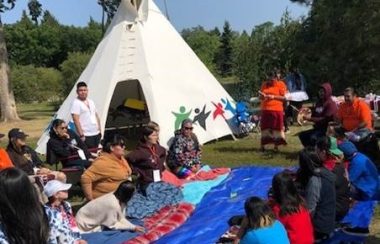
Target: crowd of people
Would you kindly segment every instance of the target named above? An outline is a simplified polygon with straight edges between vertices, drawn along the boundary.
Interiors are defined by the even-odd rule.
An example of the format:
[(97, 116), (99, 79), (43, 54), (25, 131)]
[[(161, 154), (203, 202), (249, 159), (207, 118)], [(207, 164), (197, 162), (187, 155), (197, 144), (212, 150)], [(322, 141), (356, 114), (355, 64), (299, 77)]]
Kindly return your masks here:
[[(358, 98), (354, 89), (349, 87), (344, 90), (344, 101), (339, 105), (332, 97), (332, 87), (330, 83), (326, 82), (321, 84), (318, 93), (318, 99), (310, 114), (305, 114), (303, 120), (313, 122), (313, 128), (299, 133), (299, 139), (304, 148), (299, 154), (299, 167), (295, 173), (287, 170), (274, 176), (267, 201), (254, 196), (245, 201), (245, 215), (241, 220), (235, 243), (308, 243), (319, 242), (329, 238), (333, 235), (335, 229), (341, 227), (344, 232), (358, 234), (368, 234), (368, 228), (338, 225), (356, 201), (380, 200), (380, 189), (378, 157), (380, 152), (374, 131), (371, 111), (368, 104)], [(265, 150), (265, 145), (272, 143), (276, 152), (279, 144), (285, 144), (286, 111), (282, 112), (288, 98), (286, 94), (294, 84), (287, 87), (278, 72), (271, 76), (263, 83), (260, 92), (262, 114), (261, 123), (261, 150)], [(299, 74), (292, 73), (297, 89), (302, 90), (305, 86), (301, 81)], [(300, 104), (292, 104), (300, 109)]]
[[(99, 117), (94, 103), (87, 98), (88, 92), (86, 83), (80, 81), (77, 85), (77, 97), (73, 103), (71, 111), (74, 128), (68, 128), (68, 122), (58, 118), (53, 120), (50, 127), (50, 137), (47, 143), (46, 163), (53, 165), (59, 162), (63, 169), (71, 168), (84, 170), (80, 180), (80, 185), (87, 202), (78, 212), (75, 216), (68, 200), (68, 191), (73, 184), (66, 183), (67, 177), (64, 172), (51, 170), (43, 166), (43, 162), (36, 152), (26, 143), (28, 135), (19, 128), (14, 128), (8, 132), (8, 145), (6, 149), (0, 148), (0, 189), (2, 193), (0, 200), (0, 243), (86, 243), (81, 237), (81, 233), (100, 231), (106, 229), (127, 230), (139, 232), (144, 232), (144, 228), (131, 223), (126, 217), (127, 204), (136, 193), (145, 194), (146, 189), (151, 183), (160, 182), (164, 171), (172, 170), (173, 174), (183, 179), (190, 179), (201, 167), (201, 148), (196, 136), (192, 131), (192, 122), (185, 120), (182, 124), (181, 129), (176, 132), (173, 147), (168, 151), (159, 144), (159, 125), (152, 121), (142, 129), (141, 137), (137, 146), (126, 155), (126, 139), (118, 134), (105, 136), (101, 142)], [(94, 154), (94, 148), (101, 150), (98, 154)], [(0, 138), (5, 136), (0, 133)], [(170, 164), (166, 165), (167, 160)]]
[[(52, 164), (61, 163), (63, 168), (79, 168), (84, 171), (79, 182), (87, 202), (75, 216), (68, 201), (68, 191), (73, 185), (66, 183), (67, 177), (63, 172), (51, 170), (43, 166), (43, 162), (38, 155), (26, 142), (28, 135), (17, 127), (8, 132), (8, 147), (0, 151), (0, 243), (85, 243), (80, 234), (110, 229), (144, 232), (144, 227), (130, 223), (125, 214), (128, 204), (136, 193), (146, 195), (147, 188), (153, 183), (162, 181), (163, 174), (168, 171), (180, 179), (191, 180), (203, 166), (201, 159), (202, 149), (197, 137), (193, 132), (193, 121), (188, 119), (182, 121), (180, 129), (174, 133), (174, 138), (168, 151), (160, 145), (159, 134), (160, 128), (157, 123), (151, 122), (142, 128), (140, 139), (135, 149), (126, 154), (126, 139), (120, 134), (106, 135), (101, 142), (99, 117), (94, 103), (87, 98), (88, 91), (85, 82), (77, 84), (77, 96), (71, 109), (74, 128), (68, 128), (68, 123), (58, 118), (52, 121), (45, 162)], [(379, 166), (373, 163), (379, 151), (378, 146), (371, 155), (362, 150), (364, 140), (374, 132), (369, 106), (357, 98), (354, 90), (348, 87), (344, 92), (345, 101), (338, 106), (332, 98), (332, 86), (328, 83), (322, 83), (318, 93), (318, 100), (310, 115), (303, 118), (314, 123), (313, 128), (298, 134), (304, 149), (299, 152), (299, 166), (297, 172), (285, 171), (273, 176), (272, 187), (268, 194), (268, 201), (253, 196), (245, 201), (245, 215), (242, 219), (235, 243), (277, 243), (312, 243), (329, 238), (355, 201), (380, 200)], [(268, 144), (273, 144), (276, 151), (280, 145), (286, 145), (285, 134), (284, 105), (288, 88), (282, 80), (278, 72), (263, 83), (260, 93), (262, 101), (261, 130), (261, 150)], [(294, 73), (295, 89), (305, 88), (298, 75)], [(94, 155), (94, 148), (100, 150)]]

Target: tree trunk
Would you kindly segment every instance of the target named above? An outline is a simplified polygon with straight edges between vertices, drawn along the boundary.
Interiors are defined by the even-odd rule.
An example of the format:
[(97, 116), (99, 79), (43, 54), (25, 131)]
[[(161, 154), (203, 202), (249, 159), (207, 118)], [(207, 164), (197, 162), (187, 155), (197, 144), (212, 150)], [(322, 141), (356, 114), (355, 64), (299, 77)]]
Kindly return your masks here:
[(3, 26), (4, 25), (0, 24), (0, 96), (1, 112), (1, 116), (0, 120), (6, 122), (10, 121), (21, 120), (20, 119), (17, 113), (16, 105), (12, 88), (11, 83), (8, 77), (9, 71), (8, 60), (8, 56), (5, 39)]

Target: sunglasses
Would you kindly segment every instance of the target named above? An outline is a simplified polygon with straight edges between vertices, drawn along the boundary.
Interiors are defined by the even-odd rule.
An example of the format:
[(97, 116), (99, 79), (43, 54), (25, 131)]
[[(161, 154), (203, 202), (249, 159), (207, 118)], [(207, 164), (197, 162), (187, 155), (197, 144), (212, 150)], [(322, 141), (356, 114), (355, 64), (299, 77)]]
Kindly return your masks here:
[(118, 143), (120, 144), (116, 144), (112, 146), (119, 146), (123, 148), (124, 147), (125, 147), (127, 146), (123, 143)]
[(184, 127), (185, 130), (193, 130), (193, 127)]

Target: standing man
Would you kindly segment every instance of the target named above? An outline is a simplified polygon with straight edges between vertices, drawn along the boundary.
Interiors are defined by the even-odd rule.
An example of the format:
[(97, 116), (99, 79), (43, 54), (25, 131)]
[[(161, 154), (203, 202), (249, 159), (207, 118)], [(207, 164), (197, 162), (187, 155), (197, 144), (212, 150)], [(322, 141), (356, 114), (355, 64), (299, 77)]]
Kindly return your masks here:
[(82, 141), (84, 141), (89, 149), (98, 148), (99, 143), (101, 138), (100, 121), (98, 114), (96, 110), (95, 104), (92, 100), (88, 98), (88, 88), (85, 82), (82, 81), (77, 84), (77, 98), (73, 102), (71, 108), (71, 112), (74, 124), (75, 124), (76, 130)]

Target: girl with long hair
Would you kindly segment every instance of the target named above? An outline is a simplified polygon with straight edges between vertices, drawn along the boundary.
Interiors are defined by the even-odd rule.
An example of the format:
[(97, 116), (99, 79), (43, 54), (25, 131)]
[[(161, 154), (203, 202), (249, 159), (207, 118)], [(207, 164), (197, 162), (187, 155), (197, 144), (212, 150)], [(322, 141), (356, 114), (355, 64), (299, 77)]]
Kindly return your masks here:
[(275, 175), (272, 180), (273, 198), (271, 202), (273, 212), (274, 212), (278, 220), (285, 226), (289, 239), (292, 244), (308, 244), (314, 242), (313, 232), (313, 228), (309, 212), (303, 199), (298, 192), (293, 179), (292, 173), (289, 171), (284, 171)]
[[(283, 225), (276, 219), (274, 214), (271, 209), (266, 202), (258, 197), (249, 197), (246, 201), (244, 206), (246, 215), (242, 223), (242, 230), (237, 236), (243, 236), (239, 243), (244, 244), (252, 243), (261, 244), (268, 243), (285, 244), (289, 244), (289, 240), (287, 236), (286, 231)], [(234, 242), (238, 244), (237, 240)]]
[(48, 243), (49, 237), (49, 221), (43, 206), (40, 202), (36, 191), (26, 174), (22, 170), (14, 168), (8, 168), (0, 171), (0, 243), (20, 243), (41, 244)]

